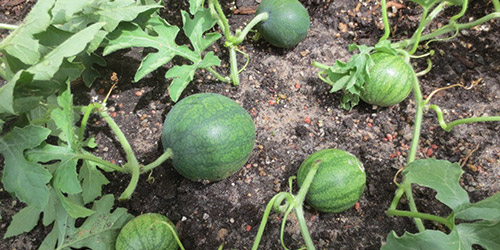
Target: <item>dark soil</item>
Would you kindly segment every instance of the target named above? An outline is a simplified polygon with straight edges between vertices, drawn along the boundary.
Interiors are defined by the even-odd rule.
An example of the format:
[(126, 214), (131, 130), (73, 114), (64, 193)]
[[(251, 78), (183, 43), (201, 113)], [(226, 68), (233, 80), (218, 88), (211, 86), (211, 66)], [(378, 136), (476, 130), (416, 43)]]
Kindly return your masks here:
[[(154, 171), (151, 176), (154, 181), (142, 175), (137, 189), (130, 201), (117, 204), (135, 215), (150, 212), (163, 213), (176, 224), (185, 249), (216, 249), (224, 243), (224, 249), (250, 249), (266, 204), (278, 191), (288, 191), (288, 178), (296, 174), (301, 163), (307, 156), (320, 149), (339, 148), (351, 152), (362, 161), (367, 173), (367, 186), (358, 207), (336, 214), (324, 214), (306, 206), (305, 214), (312, 237), (318, 249), (379, 249), (390, 231), (395, 230), (400, 236), (404, 231), (417, 232), (411, 219), (385, 216), (385, 211), (391, 202), (396, 187), (392, 180), (397, 170), (404, 165), (412, 135), (415, 102), (411, 96), (399, 105), (382, 109), (362, 103), (349, 112), (339, 108), (340, 94), (329, 94), (329, 86), (316, 77), (318, 70), (310, 65), (314, 60), (331, 65), (337, 60), (348, 60), (351, 55), (347, 49), (350, 43), (375, 44), (381, 35), (380, 8), (376, 1), (322, 0), (303, 0), (311, 16), (311, 28), (306, 39), (293, 49), (285, 50), (271, 47), (264, 42), (245, 41), (240, 48), (250, 55), (250, 64), (241, 75), (241, 86), (237, 87), (215, 81), (210, 75), (200, 71), (183, 95), (204, 92), (220, 93), (237, 101), (251, 114), (257, 129), (257, 141), (249, 161), (239, 172), (222, 181), (206, 184), (189, 181), (178, 174), (168, 163)], [(467, 85), (481, 78), (479, 84), (470, 90), (455, 88), (439, 92), (432, 101), (446, 110), (444, 118), (448, 121), (469, 116), (500, 115), (500, 26), (497, 20), (464, 32), (449, 42), (431, 44), (437, 55), (432, 58), (434, 66), (431, 72), (420, 78), (423, 94), (430, 94), (434, 89), (456, 83)], [(109, 101), (115, 119), (129, 139), (140, 160), (147, 163), (161, 154), (160, 136), (163, 119), (173, 105), (166, 92), (169, 82), (164, 77), (166, 67), (135, 84), (132, 78), (144, 54), (135, 51), (119, 52), (107, 57), (108, 67), (102, 69), (102, 76), (90, 91), (82, 87), (76, 87), (77, 101), (84, 105), (91, 100), (102, 100), (111, 86), (110, 76), (116, 72), (120, 80)], [(458, 126), (449, 133), (441, 130), (433, 112), (427, 112), (424, 118), (418, 158), (436, 158), (457, 162), (469, 158), (464, 164), (463, 186), (475, 202), (500, 191), (500, 122)], [(420, 10), (406, 0), (403, 7), (390, 9), (395, 39), (405, 39), (416, 27)], [(88, 135), (95, 135), (99, 145), (96, 154), (119, 163), (124, 161), (124, 156), (110, 132), (99, 120), (94, 120)], [(50, 229), (39, 226), (33, 232), (1, 241), (0, 249), (36, 249)], [(1, 1), (0, 22), (18, 23), (30, 5), (29, 1)], [(0, 192), (1, 216), (0, 235), (4, 234), (12, 216), (24, 206), (4, 192)], [(415, 189), (419, 210), (443, 215), (449, 211), (433, 199), (435, 193), (426, 189)], [(279, 240), (280, 217), (272, 215), (259, 249), (282, 249)], [(299, 248), (303, 242), (293, 215), (286, 226), (285, 239), (288, 247)], [(180, 23), (179, 9), (185, 9), (187, 4), (177, 0), (167, 0), (163, 15), (171, 23)], [(104, 192), (119, 195), (128, 183), (128, 176), (112, 174)], [(468, 18), (481, 17), (492, 9), (490, 1), (472, 1)], [(238, 0), (224, 3), (226, 12), (246, 6), (258, 5), (255, 0)], [(234, 15), (228, 17), (234, 28), (244, 25), (253, 15)], [(418, 72), (426, 67), (424, 60), (414, 67)], [(227, 66), (228, 59), (219, 48), (218, 53)], [(441, 228), (431, 223), (426, 223), (429, 228)], [(451, 17), (456, 9), (444, 14)], [(14, 6), (8, 4), (20, 2)]]

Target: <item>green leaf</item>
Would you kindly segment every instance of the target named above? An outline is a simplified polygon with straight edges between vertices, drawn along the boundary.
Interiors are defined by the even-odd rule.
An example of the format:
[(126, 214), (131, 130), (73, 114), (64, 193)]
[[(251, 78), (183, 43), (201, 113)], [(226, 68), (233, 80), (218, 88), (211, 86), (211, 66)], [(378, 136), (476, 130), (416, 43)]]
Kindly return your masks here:
[(189, 6), (190, 4), (189, 10), (192, 15), (196, 14), (199, 9), (202, 8), (203, 8), (203, 4), (205, 0), (189, 0)]
[(342, 91), (341, 107), (344, 109), (350, 110), (359, 103), (359, 96), (364, 87), (364, 85), (369, 76), (369, 70), (370, 66), (373, 62), (370, 55), (374, 48), (363, 45), (349, 44), (349, 51), (359, 50), (359, 54), (354, 54), (347, 63), (337, 60), (333, 66), (324, 71), (327, 75), (325, 82), (332, 86), (330, 92)]
[(78, 140), (77, 136), (75, 132), (75, 128), (74, 124), (75, 118), (73, 110), (73, 96), (69, 89), (65, 91), (57, 98), (58, 104), (62, 108), (57, 108), (52, 111), (51, 116), (52, 119), (55, 123), (57, 127), (61, 130), (63, 135), (59, 137), (67, 142), (70, 148), (74, 149), (74, 150), (78, 149), (79, 145), (77, 145)]
[(211, 14), (209, 9), (203, 9), (197, 12), (193, 19), (191, 19), (189, 13), (181, 11), (183, 23), (184, 23), (183, 30), (186, 35), (190, 40), (193, 47), (195, 51), (199, 52), (203, 51), (215, 42), (222, 36), (218, 33), (208, 33), (203, 36), (204, 33), (212, 28), (216, 24), (217, 20), (213, 18)]
[(41, 209), (31, 206), (27, 206), (14, 215), (10, 224), (3, 238), (6, 239), (6, 238), (18, 235), (22, 233), (31, 231), (37, 224), (41, 213)]
[(58, 0), (54, 6), (51, 10), (52, 16), (52, 23), (57, 24), (63, 24), (67, 22), (73, 18), (73, 17), (78, 16), (78, 13), (84, 12), (86, 8), (90, 7), (93, 1), (94, 0), (81, 0), (77, 1), (71, 0)]
[(34, 75), (34, 80), (50, 80), (58, 70), (63, 61), (63, 59), (69, 57), (74, 56), (78, 54), (83, 51), (88, 44), (92, 40), (94, 36), (106, 23), (96, 23), (82, 30), (70, 37), (49, 53), (38, 63), (27, 70)]
[(204, 58), (201, 62), (191, 65), (174, 66), (166, 73), (165, 78), (174, 78), (168, 89), (171, 98), (175, 103), (179, 99), (182, 92), (191, 81), (193, 80), (195, 72), (198, 68), (206, 68), (212, 66), (220, 65), (220, 59), (213, 54), (213, 52), (209, 52)]
[(155, 70), (159, 67), (167, 63), (177, 55), (188, 59), (195, 62), (201, 60), (197, 54), (191, 50), (185, 45), (180, 46), (176, 44), (175, 39), (179, 31), (178, 27), (169, 24), (157, 15), (149, 20), (149, 24), (154, 32), (156, 32), (157, 36), (150, 35), (135, 24), (126, 23), (120, 26), (116, 31), (109, 35), (110, 40), (107, 47), (105, 47), (103, 54), (104, 56), (121, 49), (133, 47), (148, 47), (155, 48), (159, 51), (150, 53), (144, 58), (134, 78), (135, 81), (138, 81), (148, 74)]
[(458, 233), (454, 231), (449, 235), (446, 234), (440, 231), (430, 230), (425, 230), (424, 232), (415, 234), (407, 233), (400, 237), (393, 231), (388, 235), (386, 242), (381, 248), (381, 250), (448, 250), (454, 250), (461, 249), (458, 237)]
[(95, 211), (84, 207), (82, 202), (78, 197), (80, 196), (70, 196), (66, 197), (60, 192), (56, 190), (56, 193), (58, 198), (61, 203), (62, 206), (67, 213), (67, 214), (73, 218), (82, 218), (87, 217), (95, 213)]
[(89, 161), (84, 161), (79, 174), (79, 179), (81, 183), (83, 191), (82, 193), (83, 203), (85, 204), (89, 203), (93, 201), (102, 194), (102, 186), (108, 184), (109, 182), (105, 176), (99, 171), (94, 163)]
[[(75, 1), (67, 0), (53, 12), (56, 17), (66, 17), (55, 20), (57, 24), (61, 24), (61, 29), (74, 33), (87, 27), (89, 24), (101, 22), (106, 24), (103, 27), (106, 32), (105, 34), (114, 31), (120, 22), (131, 21), (135, 19), (139, 14), (148, 11), (148, 10), (161, 8), (162, 6), (158, 4), (138, 5), (135, 0), (117, 0), (113, 1), (109, 0), (89, 0), (81, 1), (81, 3), (72, 3)], [(69, 6), (71, 7), (69, 12), (65, 10)]]
[(478, 202), (470, 204), (464, 208), (459, 211), (454, 212), (457, 219), (470, 220), (481, 220), (479, 219), (494, 221), (500, 221), (500, 192), (497, 192), (496, 194)]
[(80, 193), (82, 190), (76, 169), (78, 158), (78, 153), (74, 152), (71, 148), (64, 146), (58, 146), (47, 144), (42, 147), (30, 150), (26, 154), (29, 160), (39, 162), (48, 162), (58, 160), (61, 162), (54, 164), (56, 169), (54, 173), (53, 187), (57, 190), (60, 190), (65, 193), (72, 194)]
[(487, 221), (481, 221), (473, 223), (465, 223), (459, 224), (456, 228), (460, 236), (460, 241), (464, 249), (472, 249), (472, 245), (476, 244), (480, 245), (486, 249), (495, 250), (500, 248), (500, 222), (498, 221), (493, 222)]
[(459, 211), (460, 207), (466, 206), (470, 203), (468, 193), (459, 185), (459, 179), (463, 172), (459, 164), (450, 162), (443, 160), (430, 159), (418, 160), (414, 161), (407, 166), (403, 172), (406, 178), (412, 183), (431, 188), (437, 191), (436, 198), (443, 203), (455, 211)]
[[(56, 72), (49, 80), (36, 80), (29, 82), (18, 82), (15, 89), (14, 95), (16, 99), (15, 104), (15, 110), (19, 113), (26, 112), (39, 105), (40, 99), (54, 94), (66, 90), (71, 81), (79, 77), (85, 68), (82, 64), (69, 62), (67, 59), (63, 59), (63, 60)], [(24, 103), (18, 104), (22, 98), (34, 99), (38, 99), (34, 105), (29, 106)]]
[(50, 16), (49, 11), (54, 4), (54, 0), (47, 0), (45, 1), (38, 1), (23, 22), (24, 23), (15, 30), (6, 38), (0, 43), (0, 51), (5, 54), (9, 54), (17, 58), (25, 64), (31, 65), (36, 63), (40, 58), (40, 54), (38, 50), (40, 46), (37, 40), (33, 38), (33, 35), (46, 30), (50, 23)]
[(104, 250), (114, 250), (114, 243), (119, 231), (127, 222), (133, 218), (124, 208), (117, 208), (111, 213), (113, 205), (114, 199), (112, 195), (106, 195), (99, 200), (94, 202), (92, 209), (96, 211), (95, 213), (86, 219), (80, 227), (75, 227), (75, 219), (63, 215), (57, 220), (52, 232), (46, 238), (40, 248), (41, 250), (52, 249), (82, 248), (86, 248)]
[(14, 90), (17, 82), (31, 82), (33, 78), (33, 75), (24, 71), (18, 71), (13, 78), (8, 81), (5, 85), (0, 88), (0, 100), (2, 100), (0, 103), (0, 114), (5, 115), (12, 115), (16, 114), (14, 107)]
[(82, 53), (77, 56), (74, 61), (75, 62), (79, 62), (83, 64), (85, 68), (85, 69), (82, 73), (82, 77), (83, 81), (87, 87), (91, 87), (92, 84), (100, 75), (99, 71), (94, 68), (94, 65), (105, 66), (106, 66), (106, 62), (103, 57), (97, 55), (93, 53), (82, 52)]
[(175, 66), (166, 73), (166, 78), (174, 78), (169, 88), (169, 92), (173, 101), (177, 101), (182, 92), (193, 79), (196, 70), (200, 68), (208, 68), (216, 65), (220, 65), (220, 60), (212, 53), (208, 53), (202, 58), (203, 51), (220, 38), (220, 35), (215, 33), (203, 34), (215, 25), (216, 21), (210, 14), (208, 8), (201, 11), (197, 11), (192, 20), (187, 12), (182, 12), (183, 20), (183, 31), (189, 39), (194, 50), (189, 49), (188, 45), (178, 45), (175, 40), (180, 28), (171, 25), (157, 15), (153, 15), (148, 21), (147, 26), (153, 32), (147, 32), (137, 25), (127, 23), (119, 26), (119, 28), (108, 37), (109, 41), (108, 45), (104, 50), (104, 55), (106, 55), (120, 49), (135, 47), (148, 47), (156, 49), (158, 51), (149, 53), (142, 61), (133, 80), (138, 81), (150, 73), (172, 60), (175, 56), (179, 56), (191, 61), (192, 64), (181, 65)]
[(39, 209), (43, 209), (46, 205), (49, 199), (49, 191), (47, 184), (51, 178), (51, 174), (44, 168), (40, 165), (33, 162), (27, 161), (24, 155), (24, 151), (37, 146), (45, 140), (50, 133), (50, 130), (39, 126), (30, 125), (23, 128), (14, 127), (10, 132), (0, 138), (0, 152), (5, 159), (5, 165), (3, 171), (2, 180), (5, 190), (10, 193), (14, 193), (19, 200)]

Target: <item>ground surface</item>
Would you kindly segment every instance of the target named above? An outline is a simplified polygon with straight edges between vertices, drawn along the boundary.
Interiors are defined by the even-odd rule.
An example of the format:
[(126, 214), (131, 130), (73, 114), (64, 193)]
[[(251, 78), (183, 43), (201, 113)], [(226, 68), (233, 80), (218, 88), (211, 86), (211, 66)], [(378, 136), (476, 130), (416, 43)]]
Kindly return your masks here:
[[(235, 87), (215, 81), (207, 74), (200, 72), (183, 96), (201, 92), (213, 92), (225, 95), (237, 101), (251, 114), (257, 129), (257, 141), (249, 161), (239, 172), (222, 181), (206, 184), (192, 182), (178, 175), (168, 163), (153, 172), (154, 182), (148, 181), (146, 176), (141, 177), (138, 188), (129, 202), (118, 203), (135, 215), (148, 212), (162, 213), (176, 223), (182, 241), (187, 249), (216, 249), (224, 242), (226, 249), (249, 249), (254, 239), (265, 205), (274, 194), (288, 189), (288, 177), (295, 175), (300, 164), (311, 153), (324, 148), (339, 148), (351, 152), (363, 162), (367, 173), (367, 187), (357, 207), (338, 214), (322, 214), (306, 206), (305, 214), (312, 237), (318, 249), (379, 249), (391, 229), (401, 234), (405, 231), (416, 232), (410, 219), (389, 217), (383, 212), (388, 208), (396, 188), (392, 181), (394, 174), (405, 162), (412, 134), (412, 127), (415, 108), (412, 96), (400, 104), (390, 108), (377, 108), (363, 103), (348, 112), (339, 108), (340, 94), (329, 94), (329, 86), (316, 77), (318, 70), (310, 66), (313, 60), (332, 65), (336, 59), (347, 60), (351, 56), (346, 47), (352, 42), (374, 44), (381, 35), (379, 7), (375, 1), (324, 0), (303, 1), (311, 16), (311, 28), (306, 39), (293, 49), (286, 50), (269, 47), (265, 42), (244, 41), (241, 48), (251, 56), (250, 64), (241, 75), (241, 86)], [(433, 58), (434, 66), (431, 72), (420, 79), (424, 94), (429, 94), (433, 89), (462, 81), (466, 85), (482, 77), (481, 82), (471, 90), (456, 88), (440, 92), (432, 101), (447, 110), (445, 119), (450, 120), (468, 116), (500, 115), (500, 24), (496, 21), (468, 31), (447, 43), (433, 43), (432, 48), (440, 52)], [(108, 101), (116, 113), (115, 119), (128, 137), (140, 160), (147, 163), (161, 154), (160, 133), (163, 119), (173, 105), (166, 93), (168, 82), (163, 77), (166, 67), (137, 83), (133, 83), (133, 76), (143, 54), (135, 51), (108, 56), (108, 68), (102, 68), (102, 76), (90, 91), (83, 89), (77, 101), (84, 104), (93, 98), (103, 99), (110, 86), (109, 76), (115, 71), (121, 81)], [(457, 162), (470, 156), (464, 167), (463, 185), (475, 202), (500, 190), (500, 123), (487, 123), (460, 126), (448, 133), (440, 129), (433, 113), (424, 115), (424, 122), (418, 158), (432, 157)], [(395, 28), (395, 39), (405, 39), (409, 31), (413, 31), (420, 11), (405, 1), (405, 6), (395, 5), (391, 21)], [(94, 153), (119, 163), (125, 158), (107, 129), (94, 121), (90, 133), (96, 136), (100, 148)], [(0, 241), (0, 249), (36, 249), (50, 229), (39, 226), (31, 233)], [(1, 1), (0, 22), (17, 23), (30, 4), (22, 1)], [(0, 191), (2, 221), (0, 225), (0, 234), (3, 235), (12, 216), (24, 206)], [(259, 249), (282, 249), (279, 242), (279, 218), (272, 215)], [(449, 212), (432, 199), (435, 193), (420, 188), (416, 193), (417, 203), (421, 211), (443, 214)], [(298, 248), (302, 243), (296, 222), (292, 216), (286, 230), (285, 240), (289, 247)], [(179, 10), (187, 6), (176, 0), (164, 1), (168, 7), (162, 14), (171, 23), (180, 23)], [(128, 177), (116, 174), (108, 176), (113, 184), (107, 186), (105, 192), (118, 195), (128, 183)], [(470, 18), (483, 16), (492, 7), (485, 1), (473, 1)], [(224, 3), (225, 10), (257, 5), (255, 0), (239, 0)], [(228, 20), (236, 27), (249, 20), (253, 15), (231, 15)], [(418, 72), (425, 67), (423, 62), (415, 67)], [(226, 64), (228, 58), (221, 53), (222, 58)]]

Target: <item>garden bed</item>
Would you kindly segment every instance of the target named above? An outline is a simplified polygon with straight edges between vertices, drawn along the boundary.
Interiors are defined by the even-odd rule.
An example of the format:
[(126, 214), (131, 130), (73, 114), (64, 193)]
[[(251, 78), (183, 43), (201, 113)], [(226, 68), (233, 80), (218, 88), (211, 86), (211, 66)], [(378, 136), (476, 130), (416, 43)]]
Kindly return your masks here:
[[(150, 176), (142, 175), (130, 201), (114, 203), (134, 215), (151, 212), (163, 214), (175, 222), (181, 240), (187, 249), (216, 249), (224, 242), (224, 249), (251, 249), (267, 201), (278, 192), (288, 190), (288, 177), (295, 175), (302, 161), (313, 152), (328, 148), (340, 148), (357, 156), (364, 165), (367, 176), (366, 189), (358, 205), (342, 213), (324, 214), (306, 206), (305, 215), (312, 239), (318, 249), (379, 249), (392, 229), (401, 236), (405, 231), (418, 232), (412, 219), (401, 217), (390, 217), (385, 214), (391, 203), (396, 187), (392, 180), (399, 168), (404, 167), (413, 133), (414, 100), (412, 96), (396, 106), (382, 108), (362, 103), (349, 111), (340, 108), (340, 94), (329, 93), (330, 87), (317, 77), (319, 70), (311, 66), (313, 60), (333, 66), (336, 59), (345, 61), (349, 59), (348, 45), (352, 43), (375, 44), (383, 33), (379, 6), (376, 1), (302, 1), (311, 16), (311, 27), (305, 40), (292, 49), (277, 49), (261, 40), (257, 42), (247, 38), (239, 48), (250, 55), (250, 63), (241, 76), (241, 85), (237, 87), (218, 81), (206, 72), (199, 71), (180, 98), (196, 93), (213, 92), (227, 96), (239, 103), (253, 118), (257, 132), (256, 144), (248, 162), (240, 171), (224, 180), (211, 183), (193, 182), (179, 175), (168, 162), (155, 169)], [(429, 46), (437, 52), (433, 60), (434, 68), (420, 79), (424, 96), (441, 87), (457, 83), (468, 85), (478, 82), (472, 89), (454, 88), (439, 92), (432, 100), (446, 111), (445, 119), (449, 121), (472, 116), (500, 115), (500, 23), (496, 20), (463, 32), (447, 43), (434, 42)], [(148, 163), (163, 153), (160, 141), (163, 120), (174, 104), (166, 92), (169, 82), (164, 76), (171, 64), (161, 68), (135, 84), (134, 75), (146, 50), (133, 49), (114, 53), (106, 57), (107, 66), (99, 68), (101, 75), (91, 89), (77, 83), (72, 87), (76, 104), (85, 105), (90, 101), (103, 100), (111, 87), (113, 73), (118, 77), (118, 83), (108, 99), (109, 112), (125, 134), (141, 163)], [(500, 122), (460, 125), (448, 133), (441, 129), (433, 113), (425, 113), (417, 159), (434, 158), (463, 163), (462, 186), (475, 202), (500, 191)], [(122, 163), (126, 158), (106, 124), (96, 116), (89, 120), (89, 135), (95, 135), (98, 146), (93, 153), (107, 160)], [(404, 39), (416, 28), (421, 12), (414, 3), (394, 3), (389, 12), (394, 34), (392, 39)], [(36, 249), (51, 229), (40, 224), (32, 232), (0, 241), (0, 249)], [(443, 215), (451, 212), (446, 206), (434, 200), (435, 191), (418, 187), (414, 194), (420, 211)], [(229, 22), (235, 29), (249, 21), (253, 15), (236, 12), (258, 4), (253, 0), (221, 1), (226, 13), (240, 13), (229, 15)], [(4, 235), (11, 219), (24, 205), (2, 190), (0, 197), (1, 224), (0, 235)], [(273, 214), (261, 242), (261, 249), (282, 249), (279, 240), (281, 218)], [(11, 7), (12, 1), (3, 1), (0, 22), (19, 23), (32, 3), (27, 1)], [(166, 1), (161, 16), (172, 24), (181, 24), (180, 9), (187, 10), (189, 5), (176, 0)], [(303, 244), (296, 219), (291, 215), (285, 231), (285, 242), (292, 248), (299, 248)], [(112, 182), (102, 190), (118, 197), (128, 184), (130, 177), (119, 173), (105, 175)], [(466, 18), (483, 17), (492, 7), (490, 1), (472, 1)], [(221, 44), (216, 44), (223, 65), (229, 65)], [(436, 224), (425, 222), (428, 228), (445, 230)], [(422, 70), (427, 66), (423, 60), (414, 68)], [(443, 15), (454, 15), (450, 10)]]

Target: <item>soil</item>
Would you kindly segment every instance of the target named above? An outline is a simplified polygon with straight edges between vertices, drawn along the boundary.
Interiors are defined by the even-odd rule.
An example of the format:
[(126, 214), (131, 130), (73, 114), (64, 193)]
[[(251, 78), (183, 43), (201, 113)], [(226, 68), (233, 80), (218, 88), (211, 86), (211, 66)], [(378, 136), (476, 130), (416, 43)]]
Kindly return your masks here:
[[(305, 214), (312, 238), (318, 249), (379, 249), (390, 231), (394, 229), (400, 236), (404, 231), (417, 232), (411, 219), (385, 216), (396, 187), (392, 178), (405, 163), (412, 135), (415, 104), (412, 95), (397, 106), (381, 108), (362, 103), (349, 112), (339, 108), (340, 93), (329, 93), (330, 87), (317, 78), (318, 70), (310, 65), (315, 60), (332, 66), (335, 60), (349, 60), (348, 44), (354, 43), (374, 45), (382, 34), (380, 8), (376, 1), (322, 0), (303, 0), (311, 18), (311, 28), (306, 39), (292, 49), (285, 50), (271, 47), (263, 41), (246, 40), (240, 48), (250, 55), (250, 64), (241, 75), (241, 85), (237, 87), (219, 82), (205, 72), (198, 72), (193, 83), (185, 90), (183, 97), (196, 93), (215, 92), (236, 100), (252, 115), (257, 131), (256, 145), (248, 163), (237, 173), (224, 180), (208, 184), (189, 181), (176, 173), (169, 162), (154, 170), (150, 177), (142, 175), (131, 201), (116, 203), (134, 215), (150, 212), (163, 213), (176, 224), (185, 249), (216, 249), (223, 243), (225, 249), (251, 249), (266, 203), (278, 192), (288, 190), (288, 178), (296, 174), (301, 162), (315, 151), (327, 148), (338, 148), (351, 152), (363, 162), (367, 175), (367, 187), (357, 206), (339, 214), (323, 214), (306, 205)], [(433, 59), (434, 68), (420, 79), (423, 93), (427, 95), (437, 88), (456, 83), (470, 84), (478, 79), (482, 79), (473, 89), (454, 88), (439, 92), (431, 101), (445, 110), (446, 121), (473, 116), (500, 115), (500, 26), (497, 20), (463, 32), (449, 42), (436, 42), (429, 45), (437, 52)], [(133, 76), (144, 54), (139, 50), (114, 53), (107, 57), (108, 66), (100, 69), (102, 75), (90, 90), (82, 86), (75, 87), (79, 104), (86, 104), (91, 100), (103, 100), (111, 85), (110, 77), (115, 71), (120, 81), (108, 102), (115, 119), (129, 139), (140, 161), (146, 164), (162, 154), (160, 135), (164, 118), (174, 104), (167, 95), (168, 80), (163, 77), (170, 64), (137, 83), (133, 83)], [(450, 132), (442, 131), (433, 112), (427, 112), (424, 117), (418, 158), (434, 158), (463, 163), (462, 186), (469, 192), (472, 201), (477, 201), (500, 191), (500, 122), (458, 126)], [(421, 10), (411, 3), (406, 1), (390, 8), (394, 40), (404, 39), (415, 30)], [(93, 153), (122, 164), (124, 155), (111, 133), (101, 121), (94, 119), (88, 135), (97, 137), (98, 149)], [(0, 241), (0, 249), (36, 249), (50, 229), (39, 225), (32, 232)], [(0, 22), (20, 23), (33, 1), (4, 1), (0, 2)], [(445, 214), (450, 211), (434, 199), (435, 193), (429, 189), (415, 188), (417, 207), (424, 212)], [(1, 214), (0, 235), (4, 234), (12, 216), (24, 206), (2, 190), (0, 194)], [(259, 249), (282, 249), (279, 239), (280, 215), (272, 214)], [(170, 23), (179, 24), (181, 20), (179, 10), (187, 7), (187, 1), (167, 0), (162, 14)], [(291, 216), (285, 231), (285, 241), (288, 247), (299, 248), (302, 243), (296, 220)], [(119, 174), (107, 174), (111, 183), (103, 191), (118, 196), (127, 185), (129, 177)], [(472, 1), (467, 17), (460, 21), (483, 16), (492, 9), (491, 1)], [(256, 0), (221, 1), (226, 12), (258, 4)], [(253, 15), (229, 14), (229, 21), (235, 29), (251, 19)], [(227, 73), (228, 56), (218, 47), (217, 52), (227, 68), (217, 70)], [(423, 70), (426, 66), (424, 59), (414, 66), (416, 71)], [(455, 8), (444, 13), (443, 17), (449, 17), (459, 11)], [(425, 223), (428, 228), (443, 229), (432, 223)]]

